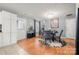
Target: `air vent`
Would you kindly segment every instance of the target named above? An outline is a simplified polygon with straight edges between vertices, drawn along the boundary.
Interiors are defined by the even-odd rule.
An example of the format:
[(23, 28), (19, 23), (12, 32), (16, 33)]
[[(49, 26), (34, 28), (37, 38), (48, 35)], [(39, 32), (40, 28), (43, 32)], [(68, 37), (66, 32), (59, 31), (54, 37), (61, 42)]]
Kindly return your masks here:
[(74, 14), (68, 14), (65, 16), (72, 16)]

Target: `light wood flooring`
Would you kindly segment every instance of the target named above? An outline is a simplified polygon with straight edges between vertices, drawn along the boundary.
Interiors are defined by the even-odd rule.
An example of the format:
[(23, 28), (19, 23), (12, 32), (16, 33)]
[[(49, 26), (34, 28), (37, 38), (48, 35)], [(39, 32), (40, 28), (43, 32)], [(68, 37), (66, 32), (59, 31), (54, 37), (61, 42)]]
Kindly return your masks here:
[(18, 45), (21, 47), (30, 54), (33, 55), (74, 55), (75, 53), (75, 48), (76, 50), (75, 45), (75, 40), (70, 38), (64, 38), (64, 39), (68, 44), (65, 46), (60, 48), (58, 47), (49, 47), (44, 45), (39, 42), (39, 44), (37, 44), (37, 42), (38, 38), (41, 38), (39, 37), (33, 37), (35, 38), (27, 39), (26, 38), (19, 41), (18, 40)]

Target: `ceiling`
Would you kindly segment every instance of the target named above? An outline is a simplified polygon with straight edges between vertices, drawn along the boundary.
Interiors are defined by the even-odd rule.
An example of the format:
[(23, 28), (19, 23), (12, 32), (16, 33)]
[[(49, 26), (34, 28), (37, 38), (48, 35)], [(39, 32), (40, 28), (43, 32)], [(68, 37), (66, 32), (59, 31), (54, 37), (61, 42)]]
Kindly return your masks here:
[(27, 17), (32, 17), (41, 18), (45, 18), (45, 16), (44, 15), (49, 12), (51, 11), (52, 12), (58, 12), (60, 16), (61, 15), (66, 15), (70, 13), (75, 14), (76, 4), (72, 3), (56, 3), (58, 4), (54, 3), (0, 3), (0, 9), (3, 9), (17, 14), (20, 16)]

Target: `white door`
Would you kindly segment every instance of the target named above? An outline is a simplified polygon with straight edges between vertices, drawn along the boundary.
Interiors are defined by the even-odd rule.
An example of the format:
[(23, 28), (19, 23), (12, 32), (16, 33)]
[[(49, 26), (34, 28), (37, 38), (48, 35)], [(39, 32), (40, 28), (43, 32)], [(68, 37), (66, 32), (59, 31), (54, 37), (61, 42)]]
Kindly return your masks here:
[(3, 44), (1, 45), (5, 46), (10, 45), (10, 33), (9, 32), (5, 33), (7, 32), (3, 33), (3, 38), (2, 42)]
[(0, 13), (0, 24), (2, 24), (2, 20), (1, 17), (2, 19), (1, 15), (1, 11)]
[(11, 27), (10, 31), (11, 29), (11, 37), (10, 44), (16, 43), (17, 41), (17, 15), (15, 14), (10, 14)]
[(2, 25), (3, 37), (3, 41), (2, 39), (3, 43), (3, 46), (9, 45), (10, 43), (10, 32), (11, 34), (10, 29), (10, 16), (9, 12), (3, 11), (2, 12)]
[[(2, 45), (2, 33), (0, 33), (0, 48)], [(0, 11), (0, 24), (2, 24), (1, 13)]]
[(15, 14), (10, 14), (11, 26), (11, 32), (17, 32), (17, 15)]
[(0, 47), (2, 47), (2, 33), (0, 33)]
[(2, 28), (3, 32), (10, 32), (10, 13), (5, 11), (2, 11), (2, 23), (3, 27)]
[(13, 44), (17, 42), (17, 36), (16, 32), (11, 32), (11, 37), (10, 44)]
[(40, 22), (36, 21), (36, 36), (40, 35), (39, 34), (39, 23)]

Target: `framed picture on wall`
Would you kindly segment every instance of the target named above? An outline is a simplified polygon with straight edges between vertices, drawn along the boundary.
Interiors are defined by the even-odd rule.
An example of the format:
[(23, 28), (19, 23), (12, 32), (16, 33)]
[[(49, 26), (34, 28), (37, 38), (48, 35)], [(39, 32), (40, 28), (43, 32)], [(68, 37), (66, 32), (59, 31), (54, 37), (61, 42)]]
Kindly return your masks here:
[(51, 28), (59, 28), (59, 18), (54, 18), (53, 19), (52, 18), (50, 22)]

